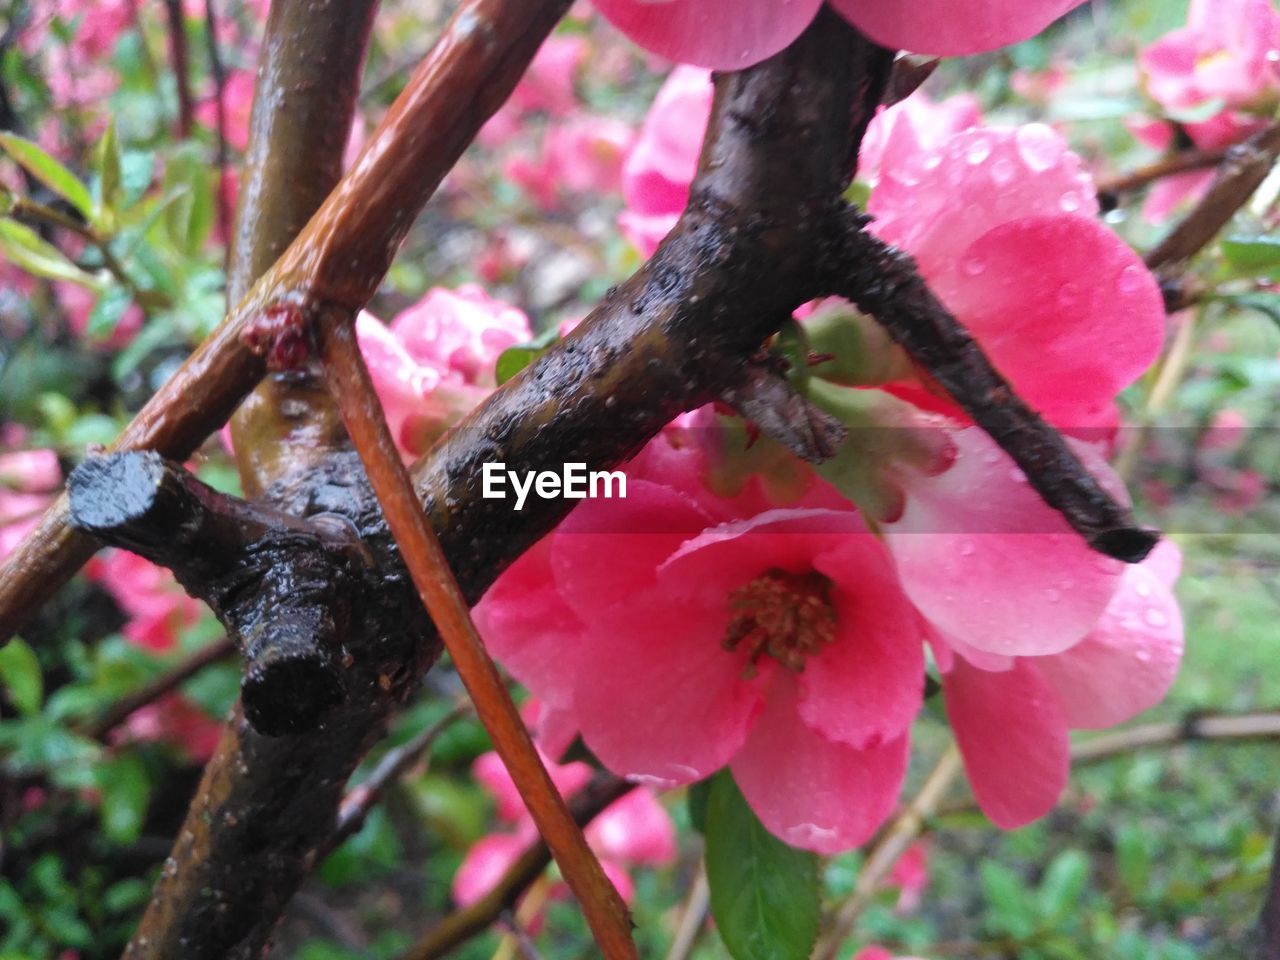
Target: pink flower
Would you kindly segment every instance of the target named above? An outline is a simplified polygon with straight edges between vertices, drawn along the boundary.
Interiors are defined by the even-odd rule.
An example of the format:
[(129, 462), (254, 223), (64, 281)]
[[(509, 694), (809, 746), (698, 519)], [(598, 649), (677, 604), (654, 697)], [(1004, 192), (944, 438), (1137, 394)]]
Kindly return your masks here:
[[(635, 865), (662, 866), (673, 861), (676, 854), (675, 829), (670, 817), (658, 802), (652, 790), (642, 787), (634, 790), (605, 809), (585, 830), (588, 843), (600, 858), (605, 871), (628, 903), (635, 891), (626, 868)], [(453, 899), (463, 907), (478, 900), (488, 893), (536, 836), (536, 829), (510, 776), (496, 752), (482, 754), (473, 765), (473, 774), (495, 799), (499, 818), (515, 827), (513, 832), (487, 835), (471, 847), (455, 875), (452, 887)], [(561, 795), (572, 796), (592, 778), (591, 768), (585, 763), (556, 764), (543, 755), (548, 770)], [(558, 884), (551, 895), (567, 896), (566, 885)]]
[(201, 616), (202, 605), (184, 592), (169, 571), (127, 551), (113, 550), (92, 559), (86, 567), (86, 577), (104, 586), (129, 619), (123, 631), (126, 638), (140, 648), (158, 653), (167, 652), (175, 646), (180, 632), (194, 626)]
[(893, 106), (879, 111), (868, 126), (859, 151), (858, 174), (862, 180), (877, 181), (882, 166), (893, 167), (896, 163), (937, 148), (952, 135), (981, 124), (980, 106), (976, 97), (969, 93), (958, 94), (938, 103), (933, 102), (922, 90)]
[(1069, 729), (1096, 729), (1120, 723), (1160, 701), (1175, 678), (1183, 649), (1183, 625), (1172, 587), (1180, 565), (1180, 553), (1172, 543), (1164, 540), (1142, 564), (1125, 568), (1120, 586), (1089, 633), (1072, 648), (1053, 655), (969, 659), (971, 653), (938, 645), (946, 707), (976, 799), (989, 818), (1002, 828), (1014, 828), (1042, 816), (1055, 804), (1066, 782), (1069, 768)]
[[(70, 330), (76, 337), (86, 337), (90, 317), (97, 301), (97, 293), (73, 282), (58, 281), (53, 284), (55, 295), (66, 316)], [(110, 335), (105, 338), (95, 338), (90, 341), (94, 346), (109, 350), (118, 350), (129, 344), (145, 323), (145, 314), (137, 303), (129, 303)]]
[(51, 450), (16, 450), (0, 453), (0, 561), (6, 557), (38, 522), (39, 518), (61, 485), (61, 472), (55, 452)]
[(929, 847), (926, 841), (921, 840), (911, 844), (893, 866), (888, 879), (890, 884), (899, 888), (899, 897), (897, 905), (897, 912), (903, 914), (913, 912), (920, 904), (922, 895), (929, 883)]
[(192, 763), (202, 765), (208, 762), (216, 749), (222, 734), (222, 725), (180, 694), (172, 693), (135, 711), (118, 732), (115, 742), (166, 742), (179, 746)]
[(1249, 429), (1248, 419), (1238, 409), (1224, 408), (1214, 412), (1207, 431), (1201, 437), (1199, 447), (1201, 452), (1213, 452), (1229, 454), (1237, 452), (1243, 444)]
[[(641, 47), (674, 61), (718, 69), (742, 69), (779, 51), (800, 35), (817, 14), (823, 0), (594, 0), (596, 6), (611, 22)], [(1030, 37), (1079, 4), (1082, 0), (978, 0), (960, 5), (946, 0), (900, 0), (894, 4), (873, 0), (832, 0), (832, 6), (857, 28), (884, 46), (937, 55), (965, 55), (989, 50)]]
[[(948, 137), (937, 149), (898, 155), (882, 174), (868, 202), (875, 234), (912, 254), (931, 288), (974, 336), (1023, 398), (1061, 429), (1087, 431), (1115, 424), (1114, 395), (1141, 376), (1157, 356), (1164, 338), (1165, 316), (1157, 284), (1134, 251), (1095, 219), (1099, 208), (1091, 179), (1059, 135), (1044, 125), (972, 129)], [(955, 414), (949, 403), (938, 403), (921, 390), (905, 392), (916, 403)]]
[[(256, 79), (253, 70), (235, 70), (228, 75), (222, 90), (222, 100), (225, 117), (225, 130), (228, 143), (239, 150), (244, 150), (248, 143)], [(216, 96), (211, 95), (195, 105), (194, 115), (197, 122), (211, 131), (218, 130), (218, 113)]]
[(623, 165), (622, 186), (626, 207), (618, 220), (623, 233), (643, 255), (649, 256), (675, 224), (687, 202), (690, 184), (695, 174), (699, 150), (710, 115), (712, 92), (710, 72), (690, 67), (676, 67), (658, 93), (639, 134)]
[(357, 336), (397, 445), (409, 457), (419, 456), (449, 427), (497, 387), (494, 366), (499, 355), (506, 349), (533, 338), (526, 317), (521, 311), (491, 297), (476, 285), (466, 285), (454, 291), (436, 287), (415, 305), (398, 314), (388, 327), (366, 312), (357, 319)]
[(1280, 14), (1269, 0), (1191, 0), (1186, 26), (1169, 33), (1142, 51), (1141, 61), (1150, 95), (1172, 116), (1184, 115), (1219, 102), (1222, 110), (1271, 110), (1280, 91)]
[(869, 837), (893, 808), (907, 760), (907, 730), (921, 700), (923, 660), (921, 623), (899, 588), (888, 553), (853, 511), (828, 508), (836, 496), (817, 494), (794, 509), (748, 512), (749, 495), (734, 501), (717, 498), (698, 480), (696, 451), (674, 451), (659, 437), (632, 470), (625, 502), (588, 501), (503, 576), (475, 609), (477, 622), (495, 655), (540, 698), (573, 714), (589, 747), (615, 773), (668, 785), (698, 781), (728, 763), (744, 794), (767, 827), (791, 843), (824, 852), (850, 849)]
[(518, 133), (524, 120), (529, 114), (541, 112), (553, 117), (571, 114), (580, 105), (576, 89), (576, 79), (589, 53), (587, 39), (581, 35), (554, 35), (543, 44), (506, 103), (483, 127), (478, 138), (481, 143), (492, 148), (499, 147)]

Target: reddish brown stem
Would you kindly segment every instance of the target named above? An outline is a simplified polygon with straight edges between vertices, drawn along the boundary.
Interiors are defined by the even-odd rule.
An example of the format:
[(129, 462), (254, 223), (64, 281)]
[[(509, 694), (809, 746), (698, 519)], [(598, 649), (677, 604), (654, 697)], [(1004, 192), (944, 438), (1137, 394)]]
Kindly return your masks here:
[(475, 705), (477, 713), (571, 889), (577, 897), (596, 940), (608, 960), (639, 958), (631, 937), (629, 913), (573, 819), (539, 757), (515, 705), (472, 623), (467, 603), (451, 571), (435, 533), (426, 518), (392, 438), (356, 340), (353, 315), (334, 308), (319, 317), (318, 338), (331, 389), (412, 579)]
[(1105, 208), (1114, 207), (1121, 195), (1141, 189), (1161, 179), (1184, 173), (1205, 170), (1219, 165), (1226, 158), (1227, 150), (1210, 150), (1188, 149), (1171, 154), (1128, 173), (1101, 179), (1095, 184), (1100, 201)]

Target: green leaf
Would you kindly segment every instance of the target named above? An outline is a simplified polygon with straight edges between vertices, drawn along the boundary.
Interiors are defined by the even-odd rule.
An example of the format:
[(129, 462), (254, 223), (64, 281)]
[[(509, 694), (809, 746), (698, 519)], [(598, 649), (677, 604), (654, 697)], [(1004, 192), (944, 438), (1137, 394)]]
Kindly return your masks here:
[(102, 292), (89, 316), (86, 327), (86, 332), (90, 337), (102, 339), (111, 335), (132, 301), (130, 293), (121, 286), (112, 285)]
[(144, 765), (137, 756), (121, 755), (98, 767), (96, 777), (101, 794), (100, 818), (103, 831), (110, 839), (122, 846), (136, 841), (143, 827), (151, 786)]
[(106, 129), (95, 147), (95, 166), (98, 177), (98, 201), (95, 205), (93, 219), (94, 225), (108, 233), (113, 232), (116, 214), (122, 195), (122, 168), (121, 153), (116, 135), (114, 121), (109, 119)]
[(979, 874), (983, 892), (989, 908), (984, 923), (995, 932), (1008, 934), (1016, 938), (1026, 938), (1035, 928), (1035, 905), (1025, 881), (1016, 873), (997, 861), (985, 860), (979, 866)]
[(1042, 880), (1038, 893), (1039, 904), (1042, 915), (1053, 920), (1060, 920), (1076, 907), (1083, 892), (1089, 871), (1089, 864), (1084, 854), (1078, 850), (1070, 849), (1059, 853), (1049, 865)]
[(1130, 896), (1136, 901), (1141, 902), (1148, 895), (1151, 877), (1152, 857), (1152, 844), (1144, 829), (1126, 823), (1118, 829), (1115, 838), (1115, 853), (1117, 870), (1121, 881)]
[(0, 219), (0, 252), (15, 265), (35, 275), (46, 279), (68, 281), (93, 289), (100, 289), (103, 284), (95, 277), (77, 266), (56, 248), (41, 237), (36, 231), (25, 225), (12, 220)]
[(707, 805), (710, 791), (711, 779), (705, 779), (689, 786), (687, 790), (687, 803), (691, 825), (698, 832), (705, 835), (706, 829)]
[(560, 339), (558, 329), (553, 327), (534, 338), (532, 342), (511, 347), (504, 351), (496, 361), (495, 372), (497, 382), (500, 386), (511, 379), (544, 354)]
[(1221, 246), (1225, 260), (1241, 275), (1255, 276), (1261, 274), (1268, 274), (1280, 268), (1280, 238), (1272, 237), (1258, 237), (1254, 238), (1235, 237), (1222, 240)]
[(210, 170), (204, 160), (192, 146), (180, 150), (169, 160), (165, 170), (164, 191), (166, 197), (175, 196), (176, 200), (165, 209), (165, 222), (169, 238), (181, 252), (192, 257), (200, 252), (214, 221), (214, 201)]
[(707, 832), (706, 861), (712, 912), (724, 943), (735, 960), (806, 960), (817, 938), (820, 915), (820, 887), (817, 855), (793, 848), (771, 834), (760, 822), (726, 770), (713, 777), (707, 804), (706, 827)]
[(39, 711), (43, 698), (43, 681), (41, 667), (33, 649), (20, 638), (14, 638), (0, 650), (0, 682), (10, 703), (23, 715), (32, 715)]
[(88, 187), (58, 160), (48, 154), (34, 142), (7, 132), (0, 132), (0, 147), (44, 185), (67, 200), (87, 218), (92, 219), (94, 204)]

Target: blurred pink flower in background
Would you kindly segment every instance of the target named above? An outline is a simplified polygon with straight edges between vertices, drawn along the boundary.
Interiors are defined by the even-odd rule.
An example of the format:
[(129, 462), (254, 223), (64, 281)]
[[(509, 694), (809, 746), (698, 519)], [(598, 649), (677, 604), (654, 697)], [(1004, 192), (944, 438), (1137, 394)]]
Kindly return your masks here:
[[(70, 332), (77, 337), (87, 337), (89, 320), (98, 299), (97, 293), (77, 283), (64, 281), (53, 282), (54, 292), (59, 304), (66, 316)], [(90, 341), (95, 347), (112, 351), (119, 350), (126, 346), (141, 329), (145, 320), (145, 314), (139, 305), (131, 302), (120, 317), (111, 333), (106, 338), (94, 338)]]
[[(1190, 0), (1187, 24), (1146, 47), (1140, 58), (1148, 93), (1201, 150), (1218, 150), (1236, 143), (1268, 124), (1280, 98), (1280, 14), (1271, 0)], [(1180, 204), (1198, 199), (1213, 181), (1213, 170), (1188, 172), (1163, 179), (1153, 186), (1144, 205), (1144, 215), (1156, 222), (1166, 219)], [(1132, 124), (1131, 130), (1145, 144), (1161, 150), (1168, 148), (1175, 133), (1172, 123), (1157, 121)]]
[(40, 516), (61, 488), (62, 476), (56, 453), (52, 450), (2, 449), (19, 445), (25, 440), (20, 431), (6, 427), (0, 448), (0, 560), (4, 559), (37, 523)]
[[(585, 830), (588, 843), (601, 860), (605, 871), (625, 901), (630, 902), (635, 891), (627, 868), (635, 866), (664, 866), (674, 861), (677, 850), (674, 824), (650, 788), (637, 787), (600, 813)], [(481, 755), (472, 766), (473, 774), (495, 800), (498, 817), (512, 828), (511, 832), (489, 834), (471, 847), (455, 875), (452, 888), (454, 900), (464, 906), (475, 902), (488, 893), (522, 852), (537, 836), (537, 831), (508, 772), (495, 751)], [(556, 764), (543, 755), (543, 760), (559, 792), (569, 798), (592, 778), (592, 769), (585, 763)], [(567, 887), (558, 883), (552, 896), (567, 896)]]
[(365, 311), (357, 318), (357, 335), (395, 441), (407, 458), (419, 456), (449, 427), (485, 398), (497, 385), (494, 372), (495, 361), (505, 349), (533, 339), (526, 315), (516, 308), (489, 296), (478, 285), (465, 285), (454, 290), (436, 287), (386, 325)]
[[(805, 29), (818, 13), (823, 0), (594, 0), (596, 8), (638, 45), (671, 60), (716, 69), (742, 69), (783, 49)], [(929, 54), (953, 56), (981, 52), (1029, 38), (1079, 4), (1083, 0), (975, 0), (961, 5), (947, 0), (899, 0), (893, 4), (875, 0), (832, 0), (832, 7), (856, 27), (882, 45)]]
[(179, 693), (172, 693), (133, 712), (113, 737), (114, 743), (143, 742), (155, 742), (170, 743), (180, 748), (192, 765), (206, 764), (215, 751), (223, 731), (222, 724)]
[(176, 646), (180, 632), (194, 626), (199, 619), (203, 608), (200, 602), (188, 596), (177, 583), (171, 572), (127, 551), (111, 550), (96, 556), (85, 568), (85, 575), (91, 580), (99, 583), (111, 594), (128, 619), (123, 631), (126, 638), (140, 648), (156, 653), (165, 653)]
[(530, 113), (543, 113), (552, 118), (573, 114), (580, 107), (575, 83), (589, 52), (588, 40), (585, 36), (558, 34), (552, 36), (542, 45), (507, 101), (483, 126), (477, 138), (478, 142), (490, 148), (500, 147), (514, 137), (523, 127)]

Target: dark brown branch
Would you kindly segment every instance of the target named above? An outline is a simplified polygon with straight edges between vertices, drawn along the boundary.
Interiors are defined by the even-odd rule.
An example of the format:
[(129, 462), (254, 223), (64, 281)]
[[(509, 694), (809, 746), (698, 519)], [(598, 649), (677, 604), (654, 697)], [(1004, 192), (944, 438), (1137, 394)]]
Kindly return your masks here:
[(344, 697), (341, 639), (349, 619), (348, 584), (358, 578), (356, 571), (373, 563), (350, 522), (308, 522), (218, 493), (154, 452), (126, 451), (87, 459), (69, 477), (72, 523), (109, 545), (126, 548), (172, 570), (186, 591), (210, 605), (246, 657), (243, 690), (246, 711), (257, 729), (273, 734), (312, 728), (319, 717)]
[(1138, 562), (1155, 546), (1157, 535), (1136, 525), (1129, 510), (1117, 503), (1085, 469), (1061, 436), (1021, 400), (963, 327), (928, 288), (909, 257), (861, 229), (861, 218), (849, 213), (841, 252), (834, 258), (831, 293), (845, 297), (881, 323), (886, 330), (1012, 458), (1047, 504), (1059, 512), (1097, 551), (1128, 562)]
[(474, 709), (468, 701), (457, 703), (441, 720), (427, 727), (401, 746), (389, 750), (366, 779), (349, 791), (342, 801), (330, 847), (336, 847), (362, 828), (369, 814), (380, 800), (385, 790), (409, 772), (452, 725)]
[[(215, 158), (218, 174), (215, 198), (221, 235), (229, 247), (231, 240), (233, 216), (224, 188), (229, 160), (226, 107), (224, 96), (226, 85), (226, 74), (217, 37), (217, 17), (213, 0), (205, 0), (205, 26), (206, 46), (214, 88), (214, 98), (216, 122), (216, 151)], [(229, 266), (229, 253), (225, 266)]]
[(170, 52), (171, 69), (174, 77), (178, 108), (177, 135), (179, 139), (185, 139), (190, 136), (194, 126), (194, 104), (190, 87), (187, 39), (186, 35), (182, 0), (164, 0), (166, 10)]
[(208, 667), (227, 658), (235, 652), (235, 646), (230, 637), (224, 637), (204, 647), (154, 678), (136, 690), (124, 696), (91, 720), (82, 730), (85, 736), (100, 740), (139, 709), (152, 703), (171, 692)]
[(1228, 150), (1210, 189), (1197, 204), (1145, 258), (1146, 264), (1164, 282), (1175, 281), (1188, 261), (1210, 243), (1246, 203), (1270, 173), (1280, 155), (1280, 123), (1276, 123)]
[[(493, 889), (480, 900), (447, 916), (402, 956), (399, 960), (438, 960), (500, 919), (505, 912), (514, 908), (521, 895), (541, 876), (552, 860), (546, 844), (539, 840), (530, 845), (507, 871)], [(606, 773), (599, 773), (569, 801), (570, 812), (579, 826), (584, 826), (619, 799), (635, 788), (634, 784)]]
[(1098, 180), (1095, 186), (1100, 204), (1104, 210), (1113, 209), (1117, 206), (1122, 195), (1139, 190), (1159, 180), (1184, 173), (1199, 171), (1218, 166), (1226, 157), (1227, 150), (1210, 150), (1189, 149), (1178, 151), (1128, 173)]

